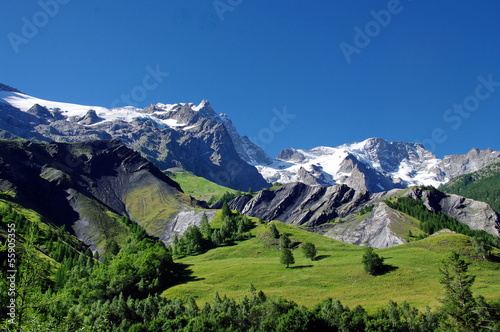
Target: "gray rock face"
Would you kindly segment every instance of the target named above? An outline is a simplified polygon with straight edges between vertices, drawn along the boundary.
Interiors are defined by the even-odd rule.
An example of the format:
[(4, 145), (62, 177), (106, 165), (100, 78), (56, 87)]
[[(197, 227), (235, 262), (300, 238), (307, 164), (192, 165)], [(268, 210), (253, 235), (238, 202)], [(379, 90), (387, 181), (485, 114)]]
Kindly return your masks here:
[[(310, 227), (321, 225), (333, 219), (347, 214), (357, 208), (359, 204), (366, 199), (366, 192), (358, 192), (348, 186), (342, 185), (332, 187), (316, 186), (309, 186), (302, 183), (296, 183), (281, 187), (275, 191), (264, 190), (245, 204), (241, 212), (248, 215), (261, 218), (268, 221), (275, 220), (279, 220), (289, 224), (309, 226)], [(236, 203), (229, 206), (231, 207), (242, 206)]]
[(396, 235), (393, 229), (396, 229), (399, 223), (408, 222), (409, 218), (406, 217), (401, 213), (390, 208), (385, 203), (378, 203), (373, 210), (369, 217), (358, 223), (353, 222), (349, 223), (339, 223), (337, 226), (325, 233), (325, 235), (334, 239), (348, 243), (359, 245), (366, 243), (375, 248), (387, 248), (406, 243), (406, 240), (399, 235)]
[(304, 161), (306, 159), (304, 155), (298, 151), (292, 148), (288, 148), (281, 151), (276, 158), (277, 160), (284, 161), (295, 162), (299, 163)]
[[(437, 190), (427, 190), (421, 187), (416, 187), (404, 190), (396, 189), (386, 192), (372, 193), (362, 190), (356, 190), (345, 185), (327, 187), (315, 185), (307, 185), (303, 183), (287, 184), (274, 191), (264, 190), (254, 197), (245, 196), (235, 198), (229, 205), (231, 209), (236, 209), (247, 215), (268, 220), (278, 220), (289, 224), (300, 225), (311, 231), (319, 233), (344, 242), (361, 245), (366, 242), (370, 245), (377, 248), (385, 248), (405, 243), (408, 231), (419, 227), (414, 220), (386, 205), (383, 200), (401, 196), (408, 196), (422, 201), (429, 210), (442, 212), (452, 217), (474, 229), (482, 230), (497, 236), (500, 225), (500, 216), (488, 204), (453, 195), (447, 195)], [(359, 216), (362, 209), (370, 206), (374, 206), (370, 214)]]
[(494, 235), (499, 235), (500, 223), (500, 215), (486, 203), (451, 194), (445, 194), (438, 191), (434, 194), (428, 191), (425, 191), (420, 188), (413, 188), (408, 191), (407, 196), (422, 200), (429, 210), (438, 212), (442, 212), (454, 218), (473, 229), (478, 230), (483, 230)]
[(340, 173), (351, 174), (349, 175), (339, 177), (338, 181), (358, 190), (367, 190), (371, 192), (378, 192), (396, 188), (403, 188), (406, 186), (398, 180), (392, 178), (386, 174), (373, 169), (371, 166), (361, 162), (352, 155), (350, 154), (341, 162), (339, 171)]
[(83, 125), (90, 125), (95, 124), (104, 120), (103, 118), (98, 117), (95, 110), (89, 110), (84, 117), (81, 118), (78, 122)]
[(220, 121), (223, 123), (230, 136), (232, 140), (236, 150), (241, 159), (250, 164), (268, 164), (272, 163), (272, 159), (258, 146), (252, 142), (247, 136), (240, 136), (232, 122), (227, 115), (222, 113), (219, 116)]
[(496, 160), (500, 158), (500, 151), (495, 151), (490, 148), (485, 150), (481, 150), (474, 148), (466, 154), (460, 155), (449, 155), (444, 157), (442, 161), (441, 166), (444, 171), (450, 179), (456, 177), (460, 175), (474, 172), (480, 169)]
[(173, 242), (175, 235), (180, 236), (186, 231), (188, 227), (194, 225), (199, 227), (201, 220), (202, 216), (205, 212), (209, 221), (210, 221), (214, 218), (216, 211), (204, 211), (186, 210), (178, 213), (167, 226), (164, 230), (159, 239), (166, 244), (169, 245)]

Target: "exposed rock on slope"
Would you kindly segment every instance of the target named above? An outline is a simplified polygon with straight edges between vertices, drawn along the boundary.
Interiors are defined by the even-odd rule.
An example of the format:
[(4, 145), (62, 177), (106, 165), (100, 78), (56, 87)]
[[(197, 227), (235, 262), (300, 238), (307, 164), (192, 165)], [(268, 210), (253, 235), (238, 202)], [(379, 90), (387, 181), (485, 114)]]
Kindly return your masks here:
[(445, 194), (439, 191), (428, 191), (421, 188), (411, 188), (406, 195), (423, 201), (430, 211), (442, 212), (454, 218), (473, 229), (482, 230), (494, 235), (498, 235), (500, 227), (500, 215), (487, 204), (483, 202), (477, 201), (460, 196), (451, 194)]
[(377, 203), (371, 214), (359, 223), (353, 222), (343, 222), (339, 223), (332, 229), (325, 233), (326, 236), (345, 242), (360, 245), (367, 243), (376, 248), (387, 248), (405, 243), (406, 241), (401, 235), (395, 233), (395, 229), (402, 228), (407, 228), (409, 224), (413, 224), (412, 220), (401, 213), (390, 208), (385, 203)]
[(460, 155), (451, 155), (443, 157), (442, 165), (443, 169), (450, 179), (454, 178), (460, 175), (465, 174), (471, 173), (479, 170), (495, 161), (498, 161), (500, 157), (500, 151), (495, 151), (490, 148), (485, 150), (481, 150), (474, 148), (466, 154)]
[(453, 179), (439, 189), (447, 193), (456, 194), (477, 200), (483, 201), (487, 203), (498, 212), (500, 212), (500, 160), (497, 160), (475, 172), (460, 176)]
[[(281, 187), (275, 191), (266, 190), (262, 191), (255, 197), (251, 199), (247, 196), (234, 200), (230, 203), (229, 207), (233, 209), (240, 208), (242, 213), (261, 218), (265, 220), (279, 220), (290, 224), (307, 226), (311, 227), (323, 224), (333, 219), (347, 214), (357, 208), (357, 204), (362, 203), (366, 198), (366, 193), (358, 193), (353, 189), (343, 185), (331, 187), (317, 186), (309, 186), (302, 183), (296, 183)], [(247, 200), (245, 204), (241, 201)]]
[[(286, 184), (274, 191), (265, 190), (253, 197), (247, 195), (236, 198), (229, 203), (230, 208), (238, 210), (245, 214), (267, 220), (279, 220), (289, 224), (300, 225), (312, 231), (346, 242), (360, 245), (368, 242), (372, 247), (383, 248), (405, 243), (409, 231), (418, 229), (418, 225), (415, 220), (398, 211), (392, 209), (384, 203), (384, 200), (400, 196), (407, 196), (423, 201), (429, 210), (433, 211), (442, 212), (452, 217), (474, 229), (483, 230), (498, 237), (500, 224), (500, 216), (486, 204), (454, 195), (447, 195), (441, 192), (420, 187), (415, 187), (403, 190), (397, 189), (380, 193), (373, 193), (363, 190), (356, 190), (345, 185), (340, 185), (328, 187), (320, 186), (312, 186), (301, 183)], [(371, 206), (371, 212), (361, 212)]]

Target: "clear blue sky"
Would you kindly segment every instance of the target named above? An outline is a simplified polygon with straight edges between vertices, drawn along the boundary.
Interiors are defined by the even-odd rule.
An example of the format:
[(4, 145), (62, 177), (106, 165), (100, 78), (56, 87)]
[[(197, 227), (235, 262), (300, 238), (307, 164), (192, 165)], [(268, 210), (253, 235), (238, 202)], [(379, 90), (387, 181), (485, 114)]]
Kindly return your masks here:
[[(298, 1), (294, 0), (122, 1), (72, 0), (10, 1), (0, 0), (0, 82), (13, 86), (28, 94), (45, 99), (109, 107), (125, 94), (135, 93), (134, 103), (142, 107), (155, 103), (198, 102), (208, 98), (216, 111), (228, 114), (241, 134), (253, 137), (273, 158), (283, 147), (310, 148), (322, 145), (333, 146), (378, 136), (393, 141), (422, 141), (440, 157), (446, 154), (465, 153), (473, 147), (500, 149), (500, 2), (495, 0), (483, 1), (428, 1), (424, 0), (378, 1)], [(286, 109), (285, 122), (275, 114)], [(159, 71), (156, 82), (149, 76), (151, 71)]]

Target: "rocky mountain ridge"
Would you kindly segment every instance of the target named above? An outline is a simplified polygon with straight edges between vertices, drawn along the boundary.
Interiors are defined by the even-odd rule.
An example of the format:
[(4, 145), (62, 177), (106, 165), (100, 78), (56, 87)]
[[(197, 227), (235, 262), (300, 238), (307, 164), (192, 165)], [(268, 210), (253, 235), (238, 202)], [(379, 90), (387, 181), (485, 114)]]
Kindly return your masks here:
[(208, 101), (204, 100), (198, 105), (190, 104), (154, 104), (143, 109), (128, 107), (109, 109), (98, 107), (48, 101), (22, 94), (15, 89), (5, 86), (0, 91), (0, 137), (11, 139), (12, 135), (31, 140), (69, 142), (76, 142), (100, 139), (118, 139), (150, 160), (161, 169), (180, 167), (221, 185), (245, 191), (249, 188), (260, 189), (269, 185), (250, 163), (266, 162), (267, 155), (247, 138), (239, 136), (229, 118), (223, 114), (217, 115)]
[(496, 160), (500, 160), (500, 152), (489, 149), (485, 150), (473, 149), (466, 154), (445, 156), (443, 159), (439, 159), (421, 144), (404, 142), (389, 142), (380, 138), (371, 138), (364, 141), (343, 145), (336, 147), (319, 147), (307, 150), (295, 149), (291, 148), (283, 150), (272, 164), (256, 166), (267, 181), (283, 183), (301, 182), (312, 185), (319, 185), (330, 186), (338, 184), (346, 184), (355, 189), (379, 192), (416, 185), (430, 185), (437, 187), (457, 176), (475, 171), (487, 165)]
[[(414, 198), (423, 202), (429, 211), (442, 212), (475, 230), (482, 230), (492, 235), (499, 236), (500, 223), (500, 215), (491, 208), (488, 204), (459, 196), (445, 194), (437, 190), (429, 190), (424, 187), (412, 187), (404, 190), (396, 189), (385, 192), (374, 193), (364, 190), (357, 190), (343, 184), (329, 187), (296, 183), (291, 183), (274, 190), (264, 190), (253, 197), (249, 195), (241, 196), (234, 199), (229, 203), (229, 208), (238, 210), (247, 215), (268, 220), (279, 220), (286, 223), (302, 227), (309, 230), (341, 241), (358, 245), (362, 245), (366, 242), (373, 247), (382, 248), (395, 246), (407, 242), (406, 237), (409, 231), (418, 227), (415, 220), (386, 205), (383, 201), (403, 196)], [(359, 214), (366, 208), (372, 209), (369, 213)]]

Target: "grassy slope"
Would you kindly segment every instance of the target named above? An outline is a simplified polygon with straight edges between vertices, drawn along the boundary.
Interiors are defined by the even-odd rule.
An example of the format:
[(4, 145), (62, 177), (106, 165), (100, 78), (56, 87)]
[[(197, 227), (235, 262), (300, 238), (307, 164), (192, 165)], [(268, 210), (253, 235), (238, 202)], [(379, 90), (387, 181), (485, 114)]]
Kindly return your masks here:
[[(442, 287), (439, 283), (441, 261), (453, 250), (460, 248), (470, 249), (466, 236), (454, 234), (444, 234), (405, 245), (376, 251), (386, 259), (386, 263), (398, 268), (382, 276), (371, 276), (365, 273), (361, 261), (363, 248), (347, 244), (277, 222), (278, 229), (289, 234), (291, 238), (303, 242), (313, 242), (318, 249), (319, 260), (313, 261), (304, 258), (301, 249), (293, 249), (296, 262), (292, 268), (287, 269), (279, 263), (279, 251), (271, 245), (265, 245), (258, 236), (234, 246), (216, 248), (202, 255), (183, 258), (179, 262), (189, 265), (196, 280), (172, 287), (162, 294), (168, 297), (180, 297), (193, 296), (201, 303), (212, 300), (215, 291), (230, 297), (239, 298), (248, 293), (250, 283), (270, 296), (282, 297), (310, 307), (329, 297), (338, 299), (351, 307), (359, 304), (371, 311), (385, 305), (389, 299), (399, 302), (406, 300), (411, 304), (419, 308), (439, 306), (438, 298), (443, 294)], [(471, 272), (477, 276), (474, 289), (476, 293), (484, 296), (490, 300), (500, 300), (500, 264), (474, 260)], [(253, 234), (267, 233), (266, 225), (260, 225), (253, 230)]]
[(199, 200), (203, 200), (207, 201), (213, 196), (221, 196), (226, 192), (235, 193), (238, 191), (228, 188), (224, 187), (203, 178), (195, 175), (189, 172), (166, 172), (167, 175), (175, 181), (179, 183), (181, 187), (184, 192)]

